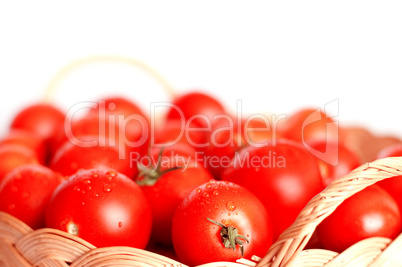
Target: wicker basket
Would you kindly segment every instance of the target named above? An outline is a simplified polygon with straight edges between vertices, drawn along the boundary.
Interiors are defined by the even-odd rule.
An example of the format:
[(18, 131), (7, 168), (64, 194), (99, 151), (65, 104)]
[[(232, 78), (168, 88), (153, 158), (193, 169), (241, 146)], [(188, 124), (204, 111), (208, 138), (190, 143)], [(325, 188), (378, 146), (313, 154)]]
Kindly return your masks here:
[[(267, 255), (262, 258), (254, 257), (252, 261), (241, 259), (236, 263), (219, 262), (202, 265), (206, 267), (217, 266), (294, 266), (298, 267), (331, 266), (402, 266), (402, 261), (399, 253), (402, 249), (402, 234), (394, 240), (377, 237), (367, 239), (357, 243), (340, 254), (331, 251), (320, 249), (303, 250), (318, 224), (333, 212), (345, 199), (380, 180), (395, 176), (402, 175), (402, 157), (380, 159), (363, 165), (342, 178), (335, 181), (307, 204), (291, 227), (284, 231), (277, 242), (271, 246)], [(66, 267), (87, 266), (187, 266), (171, 259), (148, 251), (127, 247), (117, 247), (97, 248), (84, 240), (64, 232), (53, 229), (41, 229), (34, 231), (19, 220), (5, 213), (0, 213), (0, 266), (62, 266)]]

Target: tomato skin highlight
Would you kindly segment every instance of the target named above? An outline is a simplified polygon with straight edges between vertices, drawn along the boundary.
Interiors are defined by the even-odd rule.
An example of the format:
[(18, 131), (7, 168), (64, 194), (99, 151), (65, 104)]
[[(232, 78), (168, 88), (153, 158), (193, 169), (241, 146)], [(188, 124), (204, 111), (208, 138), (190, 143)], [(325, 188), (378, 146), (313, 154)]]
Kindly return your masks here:
[(173, 245), (179, 259), (183, 262), (191, 266), (218, 261), (234, 261), (242, 257), (241, 253), (240, 246), (236, 245), (235, 249), (227, 248), (223, 245), (220, 233), (221, 228), (207, 219), (210, 219), (228, 226), (235, 227), (239, 234), (247, 238), (249, 242), (244, 244), (244, 258), (250, 259), (252, 255), (264, 256), (272, 242), (272, 227), (270, 218), (261, 202), (248, 190), (238, 185), (224, 181), (211, 181), (198, 187), (189, 194), (178, 207), (173, 218), (172, 231)]
[(15, 116), (11, 124), (10, 128), (18, 130), (25, 130), (36, 134), (43, 137), (46, 141), (56, 134), (54, 133), (63, 126), (65, 117), (64, 113), (55, 106), (50, 104), (42, 103), (36, 103), (26, 107), (18, 112)]
[(346, 200), (328, 217), (317, 227), (317, 233), (321, 243), (325, 248), (337, 252), (341, 252), (357, 242), (366, 238), (373, 237), (386, 237), (392, 239), (396, 238), (401, 232), (401, 215), (395, 200), (383, 189), (376, 185), (373, 185), (357, 193)]
[(293, 223), (299, 213), (310, 200), (324, 188), (317, 161), (306, 149), (299, 144), (288, 140), (278, 140), (275, 145), (267, 145), (259, 147), (248, 146), (239, 151), (239, 153), (232, 161), (230, 166), (222, 173), (222, 180), (229, 181), (240, 185), (246, 188), (255, 194), (265, 206), (272, 219), (275, 241), (281, 233)]
[(0, 210), (7, 212), (25, 223), (29, 226), (34, 229), (45, 227), (45, 213), (46, 207), (55, 189), (63, 181), (62, 176), (43, 166), (36, 164), (34, 165), (23, 165), (16, 168), (6, 175), (0, 184)]
[(74, 234), (84, 239), (98, 247), (117, 246), (129, 246), (144, 249), (148, 242), (150, 236), (152, 224), (152, 216), (149, 204), (144, 194), (137, 184), (124, 175), (112, 170), (91, 169), (77, 173), (61, 184), (55, 191), (46, 211), (46, 223), (47, 227), (58, 229)]
[[(201, 92), (195, 91), (180, 95), (173, 100), (172, 104), (175, 108), (170, 109), (167, 114), (167, 120), (180, 120), (184, 119), (186, 122), (190, 119), (201, 127), (208, 127), (208, 122), (210, 125), (213, 121), (215, 115), (226, 114), (225, 110), (223, 106), (218, 100), (211, 96)], [(202, 115), (205, 119), (198, 117), (193, 117)]]

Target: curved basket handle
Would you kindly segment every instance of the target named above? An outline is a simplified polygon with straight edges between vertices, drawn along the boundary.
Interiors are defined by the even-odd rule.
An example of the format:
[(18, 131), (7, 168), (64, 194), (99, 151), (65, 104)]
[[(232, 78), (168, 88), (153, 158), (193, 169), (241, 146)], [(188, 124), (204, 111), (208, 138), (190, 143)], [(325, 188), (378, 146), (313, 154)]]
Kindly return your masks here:
[(84, 65), (97, 62), (113, 62), (127, 64), (142, 70), (152, 76), (157, 81), (161, 84), (164, 89), (169, 96), (172, 97), (175, 95), (175, 91), (173, 87), (168, 83), (166, 79), (161, 76), (158, 72), (148, 65), (141, 61), (136, 59), (124, 56), (110, 55), (97, 55), (80, 59), (73, 62), (67, 65), (58, 72), (53, 78), (50, 82), (46, 89), (45, 94), (45, 101), (50, 101), (54, 93), (56, 88), (63, 78), (78, 68)]
[(317, 226), (326, 218), (345, 200), (356, 193), (373, 184), (384, 179), (396, 176), (402, 175), (402, 157), (390, 157), (373, 161), (362, 165), (343, 177), (336, 180), (332, 183), (320, 193), (310, 200), (310, 201), (300, 213), (294, 223), (280, 235), (279, 239), (270, 248), (266, 256), (261, 259), (257, 266), (269, 266), (273, 267), (284, 266), (292, 262), (296, 256), (300, 253), (309, 241)]

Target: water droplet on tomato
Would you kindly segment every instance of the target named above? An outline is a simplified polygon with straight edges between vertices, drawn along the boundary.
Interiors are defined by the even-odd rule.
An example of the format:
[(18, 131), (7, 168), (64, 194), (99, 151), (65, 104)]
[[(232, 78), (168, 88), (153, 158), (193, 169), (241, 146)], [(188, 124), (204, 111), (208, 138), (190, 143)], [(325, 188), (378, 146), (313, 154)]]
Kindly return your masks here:
[(118, 225), (120, 229), (122, 226), (122, 222), (119, 222)]
[(199, 188), (197, 190), (196, 188), (196, 193), (201, 193), (202, 190)]
[(96, 198), (99, 197), (99, 194), (95, 192), (91, 195)]
[(208, 181), (212, 184), (215, 184), (216, 182), (216, 180), (215, 179), (211, 179)]
[(217, 205), (215, 205), (215, 209), (218, 209), (220, 207)]
[(221, 223), (225, 225), (226, 224), (226, 220), (224, 218), (223, 220), (222, 218)]
[(208, 189), (211, 188), (211, 184), (208, 183), (205, 187)]
[(112, 185), (110, 184), (104, 184), (103, 191), (106, 193), (110, 193), (112, 190)]
[(213, 193), (214, 196), (218, 196), (219, 195), (219, 191), (218, 190), (214, 190)]
[(16, 192), (18, 192), (18, 187), (17, 186), (13, 186), (11, 189), (11, 191), (15, 193)]
[(234, 202), (232, 201), (228, 201), (230, 202), (227, 202), (226, 206), (229, 211), (234, 211), (236, 208), (236, 206)]
[(91, 183), (92, 182), (88, 179), (83, 179), (82, 182), (83, 184), (87, 184), (86, 185)]
[(79, 231), (77, 225), (73, 223), (69, 223), (67, 226), (67, 232), (70, 234), (74, 235), (78, 235)]
[(23, 198), (29, 198), (30, 194), (28, 192), (24, 192), (22, 195)]
[(75, 186), (74, 189), (74, 191), (78, 192), (82, 190), (81, 189), (79, 186)]
[(203, 198), (204, 196), (205, 198), (210, 196), (209, 195), (207, 192), (204, 192), (203, 194)]
[(108, 176), (112, 177), (116, 177), (117, 176), (117, 172), (112, 170), (109, 170), (107, 173)]
[(91, 177), (92, 175), (92, 178), (97, 178), (98, 177), (98, 173), (92, 173)]

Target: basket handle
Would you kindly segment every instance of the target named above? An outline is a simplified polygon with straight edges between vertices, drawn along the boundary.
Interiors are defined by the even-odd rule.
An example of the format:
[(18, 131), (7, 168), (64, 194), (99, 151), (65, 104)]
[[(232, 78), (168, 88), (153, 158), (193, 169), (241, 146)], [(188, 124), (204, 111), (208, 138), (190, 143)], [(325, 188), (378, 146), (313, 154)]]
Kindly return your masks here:
[(304, 248), (310, 239), (317, 226), (326, 218), (345, 200), (356, 193), (377, 182), (392, 177), (402, 175), (402, 157), (390, 157), (381, 159), (362, 165), (341, 178), (337, 179), (320, 193), (310, 200), (303, 210), (300, 213), (294, 223), (281, 234), (279, 238), (270, 248), (267, 254), (259, 262), (257, 266), (270, 266), (272, 267), (285, 266), (293, 261), (296, 257)]
[(174, 89), (167, 80), (154, 69), (148, 65), (141, 61), (136, 59), (124, 56), (112, 55), (96, 55), (79, 59), (70, 63), (61, 69), (52, 79), (46, 88), (45, 93), (44, 100), (48, 102), (52, 99), (53, 95), (61, 81), (63, 79), (69, 74), (78, 68), (88, 64), (100, 62), (107, 62), (122, 63), (139, 69), (145, 72), (150, 75), (158, 82), (159, 82), (169, 96), (169, 97), (173, 98), (175, 94), (175, 90)]

